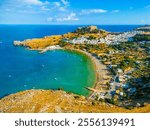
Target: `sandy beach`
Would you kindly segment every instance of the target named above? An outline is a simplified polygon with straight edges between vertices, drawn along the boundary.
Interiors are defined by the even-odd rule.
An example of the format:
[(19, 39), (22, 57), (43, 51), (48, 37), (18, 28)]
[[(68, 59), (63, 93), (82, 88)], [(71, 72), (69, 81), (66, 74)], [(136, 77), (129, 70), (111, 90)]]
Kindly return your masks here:
[[(90, 58), (91, 59), (93, 64), (95, 68), (96, 80), (94, 85), (92, 86), (88, 86), (86, 87), (90, 89), (87, 89), (93, 92), (106, 92), (107, 84), (107, 82), (109, 82), (111, 78), (110, 72), (109, 71), (106, 65), (102, 64), (99, 59), (98, 59), (90, 53), (86, 52), (88, 51), (84, 51), (77, 49), (64, 49), (65, 50), (74, 51), (84, 54)], [(64, 48), (60, 48), (62, 49)]]
[(107, 81), (108, 82), (110, 81), (111, 77), (110, 73), (106, 65), (103, 64), (94, 56), (92, 54), (85, 51), (79, 50), (74, 50), (85, 54), (92, 60), (92, 61), (94, 65), (96, 73), (96, 80), (95, 85), (91, 88), (93, 88), (93, 90), (101, 91), (105, 91), (105, 90), (107, 87), (106, 83), (107, 85)]
[[(78, 52), (84, 54), (89, 57), (92, 61), (93, 64), (95, 68), (96, 80), (94, 85), (92, 86), (87, 86), (87, 89), (93, 92), (105, 92), (107, 87), (106, 83), (107, 85), (107, 81), (108, 82), (110, 81), (111, 77), (110, 73), (106, 65), (102, 64), (101, 61), (94, 56), (90, 53), (89, 52), (77, 49), (69, 49), (63, 48), (58, 45), (52, 45), (54, 46), (49, 46), (43, 49), (38, 49), (39, 53), (44, 53), (48, 51), (55, 50), (66, 50)], [(38, 50), (36, 49), (31, 49), (27, 48), (30, 50)]]
[(44, 49), (41, 50), (40, 53), (43, 53), (49, 50), (58, 50), (63, 49), (58, 45), (54, 45), (56, 46), (49, 46)]

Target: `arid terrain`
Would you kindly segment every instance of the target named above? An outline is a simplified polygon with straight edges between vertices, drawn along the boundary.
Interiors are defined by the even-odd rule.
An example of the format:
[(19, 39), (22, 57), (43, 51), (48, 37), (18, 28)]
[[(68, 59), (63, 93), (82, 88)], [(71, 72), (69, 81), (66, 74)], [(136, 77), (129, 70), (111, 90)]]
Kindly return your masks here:
[(4, 98), (0, 100), (0, 112), (23, 113), (48, 113), (46, 112), (55, 113), (67, 113), (75, 112), (79, 113), (83, 112), (86, 113), (93, 112), (100, 113), (98, 112), (113, 113), (120, 113), (127, 112), (129, 113), (134, 112), (134, 113), (138, 112), (147, 113), (145, 112), (150, 112), (150, 105), (148, 105), (145, 107), (133, 108), (135, 109), (130, 110), (126, 109), (113, 105), (103, 102), (93, 101), (83, 96), (79, 96), (74, 94), (67, 93), (63, 91), (59, 91), (41, 90), (30, 90), (28, 91), (20, 92), (16, 94), (13, 94)]

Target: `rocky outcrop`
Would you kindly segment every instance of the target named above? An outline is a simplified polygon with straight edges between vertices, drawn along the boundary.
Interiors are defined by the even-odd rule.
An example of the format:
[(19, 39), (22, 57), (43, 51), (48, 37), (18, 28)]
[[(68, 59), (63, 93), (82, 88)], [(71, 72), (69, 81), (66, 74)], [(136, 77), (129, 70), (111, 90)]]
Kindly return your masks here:
[(18, 41), (14, 41), (14, 45), (16, 46), (25, 45), (25, 42)]
[(75, 32), (80, 34), (85, 33), (98, 33), (107, 32), (103, 30), (99, 30), (97, 26), (83, 26), (85, 27), (81, 27), (77, 28), (77, 30)]

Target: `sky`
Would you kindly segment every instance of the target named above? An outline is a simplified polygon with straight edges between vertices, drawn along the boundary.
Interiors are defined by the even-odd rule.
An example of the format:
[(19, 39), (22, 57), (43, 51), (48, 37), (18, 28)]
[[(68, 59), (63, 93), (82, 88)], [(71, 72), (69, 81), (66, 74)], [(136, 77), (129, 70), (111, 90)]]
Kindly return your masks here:
[(0, 0), (0, 24), (50, 24), (65, 25), (63, 24), (71, 25), (69, 24), (76, 25), (94, 24), (103, 25), (121, 25), (125, 24), (129, 25), (134, 24), (150, 24), (150, 0)]

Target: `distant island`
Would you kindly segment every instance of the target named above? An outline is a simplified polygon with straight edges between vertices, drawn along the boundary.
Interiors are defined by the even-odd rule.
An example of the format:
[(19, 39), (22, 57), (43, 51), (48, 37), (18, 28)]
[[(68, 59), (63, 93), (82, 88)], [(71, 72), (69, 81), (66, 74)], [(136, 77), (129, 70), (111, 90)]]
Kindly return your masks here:
[[(91, 58), (94, 64), (97, 77), (94, 87), (88, 85), (87, 88), (92, 93), (87, 97), (83, 96), (65, 92), (61, 90), (56, 91), (46, 90), (30, 90), (13, 94), (9, 96), (5, 97), (0, 100), (0, 105), (1, 103), (0, 110), (2, 112), (150, 112), (150, 45), (150, 26), (144, 26), (128, 32), (117, 33), (115, 32), (108, 32), (104, 30), (100, 29), (96, 26), (86, 26), (78, 28), (73, 32), (69, 32), (66, 34), (60, 35), (46, 36), (43, 38), (28, 39), (23, 41), (14, 41), (14, 46), (24, 46), (31, 50), (38, 50), (41, 54), (49, 50), (61, 49), (68, 50), (76, 51), (84, 54)], [(41, 96), (43, 100), (39, 100)]]

